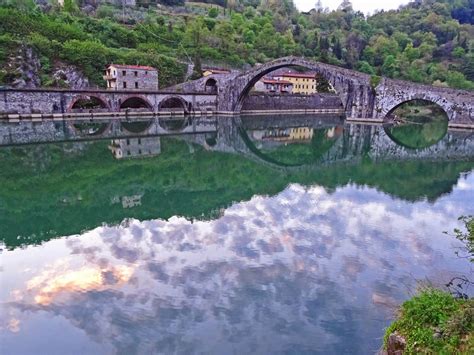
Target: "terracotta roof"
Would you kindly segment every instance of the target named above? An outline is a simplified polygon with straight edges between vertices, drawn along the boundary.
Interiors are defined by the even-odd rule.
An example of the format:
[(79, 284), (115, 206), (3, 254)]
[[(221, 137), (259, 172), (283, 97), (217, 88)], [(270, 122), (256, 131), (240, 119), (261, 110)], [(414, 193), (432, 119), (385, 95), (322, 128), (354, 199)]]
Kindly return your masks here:
[(264, 83), (273, 84), (283, 84), (294, 85), (291, 82), (283, 80), (279, 80), (271, 79), (264, 78), (263, 81)]
[(216, 74), (223, 74), (230, 73), (230, 70), (220, 69), (213, 69), (209, 68), (205, 68), (201, 70), (204, 72), (209, 71)]
[(118, 68), (125, 69), (133, 69), (144, 70), (157, 71), (157, 69), (150, 66), (131, 65), (112, 64), (109, 64), (107, 67), (113, 66)]
[(315, 79), (316, 74), (314, 73), (292, 73), (288, 72), (286, 73), (278, 74), (277, 76), (281, 77), (285, 77), (302, 78), (306, 78)]

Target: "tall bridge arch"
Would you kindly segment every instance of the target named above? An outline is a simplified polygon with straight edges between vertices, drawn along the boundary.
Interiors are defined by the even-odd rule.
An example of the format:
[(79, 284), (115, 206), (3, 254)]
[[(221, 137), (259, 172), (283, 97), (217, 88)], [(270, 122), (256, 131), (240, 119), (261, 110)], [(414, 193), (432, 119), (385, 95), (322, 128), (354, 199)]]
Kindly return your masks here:
[(222, 110), (236, 112), (240, 112), (244, 100), (256, 82), (265, 75), (275, 70), (283, 68), (300, 67), (308, 69), (317, 73), (329, 81), (339, 96), (348, 117), (357, 113), (366, 116), (373, 111), (374, 99), (374, 91), (370, 85), (370, 77), (369, 75), (330, 65), (313, 61), (298, 57), (286, 57), (271, 61), (266, 63), (245, 73), (239, 75), (232, 79), (229, 85), (219, 93), (219, 102), (223, 105)]
[(474, 125), (474, 93), (470, 91), (424, 85), (405, 81), (382, 78), (377, 85), (370, 75), (343, 68), (298, 57), (284, 57), (267, 63), (243, 73), (222, 77), (221, 89), (218, 93), (218, 110), (227, 112), (240, 113), (243, 101), (254, 84), (263, 76), (275, 70), (286, 67), (303, 67), (316, 72), (327, 79), (334, 88), (341, 99), (347, 117), (362, 119), (367, 118), (383, 119), (390, 112), (402, 103), (418, 99), (433, 102), (445, 110), (451, 123)]

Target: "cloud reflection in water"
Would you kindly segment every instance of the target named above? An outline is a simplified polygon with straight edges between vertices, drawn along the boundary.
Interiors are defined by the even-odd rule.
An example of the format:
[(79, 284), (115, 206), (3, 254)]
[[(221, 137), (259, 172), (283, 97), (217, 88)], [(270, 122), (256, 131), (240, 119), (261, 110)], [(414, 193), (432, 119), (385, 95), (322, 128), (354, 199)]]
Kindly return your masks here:
[[(451, 228), (459, 215), (470, 212), (459, 200), (474, 200), (474, 176), (470, 175), (450, 194), (431, 204), (427, 202), (410, 203), (394, 199), (373, 189), (351, 186), (340, 188), (330, 195), (321, 187), (306, 188), (293, 184), (275, 197), (256, 196), (247, 202), (234, 204), (215, 221), (191, 221), (179, 217), (141, 222), (132, 219), (119, 226), (98, 228), (81, 236), (51, 241), (40, 247), (4, 252), (5, 277), (11, 286), (4, 314), (0, 340), (15, 350), (14, 339), (28, 342), (35, 330), (22, 325), (28, 324), (32, 314), (40, 315), (40, 322), (46, 327), (51, 316), (58, 316), (68, 320), (70, 326), (83, 330), (90, 341), (111, 346), (116, 353), (295, 353), (314, 352), (337, 353), (367, 353), (376, 351), (393, 307), (407, 296), (407, 289), (414, 286), (415, 278), (428, 278), (438, 281), (453, 272), (466, 270), (466, 264), (454, 257), (451, 240), (442, 235), (442, 231)], [(15, 281), (9, 263), (29, 251), (27, 266), (33, 258), (41, 266)], [(51, 263), (50, 250), (59, 250)]]

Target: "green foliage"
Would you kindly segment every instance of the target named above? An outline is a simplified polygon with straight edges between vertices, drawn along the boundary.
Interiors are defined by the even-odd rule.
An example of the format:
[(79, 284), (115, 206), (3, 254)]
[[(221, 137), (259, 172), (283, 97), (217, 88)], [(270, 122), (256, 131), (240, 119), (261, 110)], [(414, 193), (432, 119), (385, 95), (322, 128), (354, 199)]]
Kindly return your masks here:
[(70, 14), (75, 14), (79, 12), (79, 8), (76, 2), (76, 0), (64, 0), (63, 6), (63, 10), (66, 12)]
[(112, 59), (111, 51), (109, 49), (99, 42), (93, 41), (86, 41), (72, 40), (64, 43), (61, 53), (61, 58), (80, 67), (91, 80), (96, 83), (100, 82), (103, 69)]
[(219, 16), (219, 11), (218, 9), (213, 7), (209, 9), (208, 16), (211, 18), (217, 18), (218, 14)]
[[(53, 63), (60, 56), (65, 60), (62, 50), (63, 44), (68, 50), (67, 56), (75, 63), (79, 62), (70, 51), (70, 41), (77, 40), (85, 43), (79, 55), (83, 56), (91, 41), (105, 46), (110, 58), (125, 58), (128, 51), (151, 52), (189, 62), (191, 58), (195, 63), (221, 63), (234, 66), (257, 63), (288, 55), (301, 55), (317, 60), (358, 70), (371, 75), (381, 75), (430, 84), (473, 90), (474, 68), (472, 35), (474, 27), (463, 14), (469, 13), (473, 0), (458, 0), (451, 2), (440, 0), (412, 2), (396, 11), (380, 12), (366, 18), (360, 13), (354, 12), (347, 3), (335, 11), (315, 11), (310, 14), (297, 13), (292, 1), (250, 0), (237, 1), (209, 0), (204, 2), (224, 6), (223, 11), (212, 5), (202, 6), (190, 5), (192, 10), (200, 9), (199, 16), (176, 13), (171, 15), (165, 12), (158, 14), (154, 11), (132, 10), (124, 14), (120, 8), (108, 5), (100, 5), (95, 16), (84, 16), (77, 8), (78, 0), (66, 0), (63, 9), (44, 13), (39, 12), (33, 0), (0, 0), (0, 33), (9, 35), (20, 41), (35, 42), (35, 47)], [(174, 6), (183, 2), (171, 0), (163, 3)], [(93, 60), (89, 57), (83, 66), (88, 67)], [(141, 1), (140, 5), (148, 6), (150, 1)], [(92, 81), (99, 83), (97, 74)]]
[(382, 77), (376, 75), (372, 75), (370, 82), (372, 88), (375, 89), (380, 83), (382, 79)]
[[(0, 224), (2, 228), (0, 239), (8, 248), (14, 248), (23, 244), (40, 243), (53, 237), (76, 234), (94, 227), (103, 223), (118, 223), (127, 217), (142, 219), (167, 218), (176, 215), (202, 219), (232, 202), (246, 200), (257, 194), (274, 194), (280, 192), (290, 183), (297, 183), (308, 186), (320, 185), (331, 191), (348, 184), (355, 184), (374, 188), (401, 199), (412, 201), (423, 199), (432, 202), (453, 188), (462, 172), (472, 170), (474, 162), (452, 161), (366, 161), (348, 165), (344, 160), (339, 163), (309, 167), (290, 173), (262, 165), (238, 155), (208, 151), (199, 146), (193, 146), (192, 153), (186, 143), (177, 139), (161, 137), (162, 152), (159, 156), (145, 159), (115, 160), (107, 147), (110, 141), (102, 140), (81, 144), (81, 150), (73, 143), (21, 146), (0, 149), (0, 208)], [(323, 130), (318, 132), (313, 142), (307, 146), (305, 157), (297, 157), (299, 163), (308, 158), (313, 159), (323, 155), (334, 141)], [(111, 205), (110, 201), (116, 196), (136, 195), (146, 191), (146, 196), (141, 207), (133, 210), (124, 210), (121, 205)], [(276, 159), (284, 158), (287, 153), (283, 152)]]
[[(471, 263), (474, 263), (474, 216), (465, 216), (458, 218), (464, 225), (465, 230), (455, 229), (454, 232), (455, 237), (464, 245), (464, 250)], [(459, 252), (456, 252), (458, 256), (461, 256)]]
[(468, 353), (472, 352), (472, 338), (474, 330), (474, 299), (468, 300), (458, 300), (451, 295), (442, 291), (431, 288), (425, 288), (418, 295), (405, 302), (401, 307), (400, 314), (396, 321), (386, 330), (384, 341), (386, 347), (389, 335), (396, 331), (407, 340), (406, 354), (433, 353), (441, 354)]
[(375, 75), (375, 71), (373, 67), (366, 61), (360, 61), (357, 66), (357, 70), (358, 70), (361, 72), (372, 75)]

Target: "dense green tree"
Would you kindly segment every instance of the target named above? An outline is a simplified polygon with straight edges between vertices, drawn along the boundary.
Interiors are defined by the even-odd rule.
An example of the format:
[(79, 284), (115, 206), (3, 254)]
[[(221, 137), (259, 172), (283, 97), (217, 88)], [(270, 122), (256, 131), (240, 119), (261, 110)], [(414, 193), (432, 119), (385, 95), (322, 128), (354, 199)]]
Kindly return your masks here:
[[(316, 2), (315, 11), (299, 13), (291, 0), (201, 0), (212, 5), (204, 9), (190, 3), (185, 13), (177, 12), (171, 15), (166, 11), (134, 10), (123, 12), (121, 7), (100, 5), (95, 15), (85, 16), (77, 8), (76, 0), (66, 0), (64, 10), (57, 8), (43, 14), (33, 0), (0, 0), (0, 35), (2, 42), (0, 53), (0, 71), (8, 74), (9, 68), (8, 61), (20, 44), (26, 44), (34, 47), (45, 67), (43, 77), (50, 74), (49, 68), (60, 60), (82, 66), (94, 83), (101, 84), (100, 75), (102, 67), (94, 65), (94, 53), (86, 49), (96, 46), (107, 53), (107, 60), (131, 60), (161, 65), (155, 61), (160, 54), (167, 57), (163, 73), (170, 73), (172, 68), (177, 68), (167, 59), (190, 62), (241, 66), (265, 61), (287, 55), (298, 55), (362, 71), (371, 75), (383, 75), (426, 83), (469, 89), (473, 87), (474, 73), (474, 29), (471, 18), (473, 0), (415, 0), (395, 10), (378, 12), (366, 18), (363, 14), (353, 11), (351, 1), (342, 1), (338, 10), (332, 11), (323, 8), (322, 2)], [(173, 5), (182, 4), (182, 0), (164, 0), (158, 2)], [(140, 5), (148, 6), (157, 3), (155, 0), (141, 0)], [(0, 84), (8, 83), (7, 75), (1, 74)], [(213, 5), (223, 6), (224, 11), (219, 12)], [(78, 49), (75, 55), (71, 44), (77, 45)], [(86, 3), (81, 0), (78, 5), (82, 6)]]
[(369, 63), (365, 61), (360, 61), (357, 66), (357, 70), (362, 71), (360, 72), (366, 73), (371, 75), (375, 75), (376, 73), (374, 69)]

